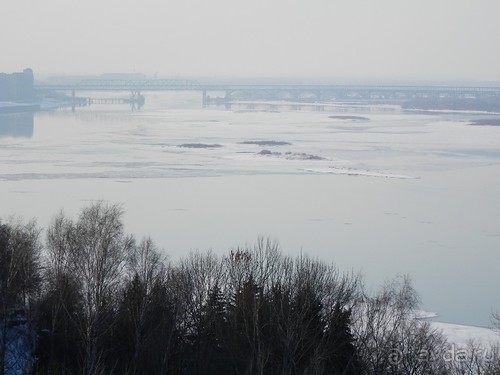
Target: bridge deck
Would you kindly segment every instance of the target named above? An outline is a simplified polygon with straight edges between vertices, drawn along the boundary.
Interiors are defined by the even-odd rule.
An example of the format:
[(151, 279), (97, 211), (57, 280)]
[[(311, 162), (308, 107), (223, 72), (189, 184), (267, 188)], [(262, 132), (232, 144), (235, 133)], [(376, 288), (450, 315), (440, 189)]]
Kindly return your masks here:
[[(230, 83), (218, 84), (202, 84), (194, 80), (150, 79), (131, 80), (115, 79), (87, 79), (76, 82), (38, 84), (34, 87), (40, 92), (55, 91), (71, 91), (74, 98), (75, 92), (88, 91), (127, 91), (139, 96), (141, 92), (154, 91), (198, 91), (203, 93), (203, 106), (215, 101), (248, 100), (254, 100), (258, 99), (295, 101), (306, 100), (319, 102), (337, 100), (383, 100), (396, 103), (415, 98), (424, 98), (428, 97), (437, 98), (443, 97), (456, 98), (478, 98), (494, 96), (500, 97), (500, 87), (476, 86), (441, 86), (395, 85), (343, 85), (321, 84), (234, 84)], [(224, 92), (223, 97), (211, 98), (208, 94), (215, 92)]]
[(397, 92), (481, 92), (500, 93), (500, 87), (476, 86), (445, 86), (441, 85), (437, 86), (411, 85), (344, 85), (322, 84), (202, 84), (194, 80), (184, 80), (162, 79), (138, 80), (102, 79), (91, 79), (70, 83), (39, 83), (34, 86), (39, 90), (65, 90), (88, 91), (128, 91), (132, 90), (149, 91), (233, 91), (256, 90), (279, 91), (348, 91)]

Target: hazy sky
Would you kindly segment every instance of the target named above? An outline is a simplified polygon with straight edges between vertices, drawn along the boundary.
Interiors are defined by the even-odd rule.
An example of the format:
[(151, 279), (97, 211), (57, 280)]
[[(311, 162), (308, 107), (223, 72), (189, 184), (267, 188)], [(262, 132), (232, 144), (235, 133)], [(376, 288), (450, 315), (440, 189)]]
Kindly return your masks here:
[(0, 72), (18, 71), (30, 66), (37, 74), (91, 74), (113, 72), (140, 72), (165, 76), (281, 76), (414, 79), (427, 80), (500, 80), (500, 0), (190, 0), (0, 0)]

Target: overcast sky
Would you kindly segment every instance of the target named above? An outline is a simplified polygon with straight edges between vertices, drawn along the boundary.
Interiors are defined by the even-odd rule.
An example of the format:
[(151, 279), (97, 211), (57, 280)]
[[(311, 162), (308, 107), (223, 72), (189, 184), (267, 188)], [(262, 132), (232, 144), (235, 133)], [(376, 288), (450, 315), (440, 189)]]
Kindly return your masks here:
[(226, 77), (249, 76), (367, 78), (434, 80), (500, 80), (500, 0), (187, 0), (0, 0), (0, 72), (18, 71), (30, 66), (37, 74), (95, 74), (113, 72), (139, 72), (177, 77), (190, 76)]

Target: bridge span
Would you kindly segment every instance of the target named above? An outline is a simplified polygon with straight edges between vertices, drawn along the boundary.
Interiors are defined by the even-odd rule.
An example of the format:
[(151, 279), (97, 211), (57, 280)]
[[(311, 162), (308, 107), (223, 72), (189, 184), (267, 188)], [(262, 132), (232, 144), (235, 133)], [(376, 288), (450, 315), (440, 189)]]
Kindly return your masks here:
[[(345, 85), (323, 84), (271, 84), (201, 83), (195, 80), (159, 79), (83, 79), (75, 82), (55, 83), (48, 82), (35, 84), (35, 89), (39, 92), (70, 91), (75, 98), (75, 92), (88, 91), (129, 91), (134, 96), (140, 95), (141, 92), (154, 91), (198, 91), (202, 93), (203, 105), (212, 101), (227, 102), (241, 100), (275, 100), (319, 102), (337, 100), (382, 100), (394, 102), (401, 102), (416, 98), (467, 98), (500, 97), (500, 87), (476, 86), (410, 85)], [(217, 95), (214, 99), (213, 95)]]

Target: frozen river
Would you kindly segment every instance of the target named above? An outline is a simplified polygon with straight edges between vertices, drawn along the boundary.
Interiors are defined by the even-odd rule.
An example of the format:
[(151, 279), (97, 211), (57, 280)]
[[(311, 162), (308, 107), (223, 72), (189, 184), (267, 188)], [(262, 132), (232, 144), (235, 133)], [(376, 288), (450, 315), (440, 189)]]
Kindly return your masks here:
[(361, 271), (371, 289), (399, 273), (410, 274), (427, 310), (436, 311), (443, 322), (487, 326), (492, 312), (500, 307), (500, 126), (470, 126), (468, 120), (495, 116), (480, 114), (424, 114), (403, 112), (397, 107), (348, 107), (328, 108), (320, 112), (304, 106), (300, 112), (283, 105), (268, 111), (258, 105), (236, 107), (230, 110), (201, 107), (198, 94), (146, 94), (146, 105), (139, 111), (133, 112), (125, 106), (94, 106), (87, 108), (35, 113), (33, 126), (12, 119), (12, 115), (0, 115), (0, 218), (16, 213), (26, 218), (36, 217), (43, 227), (60, 208), (72, 216), (91, 200), (100, 200), (124, 203), (126, 230), (139, 236), (148, 235), (174, 259), (194, 249), (211, 249), (222, 254), (236, 246), (252, 243), (261, 235), (278, 239), (284, 252), (294, 254), (301, 252), (335, 263), (342, 269)]

